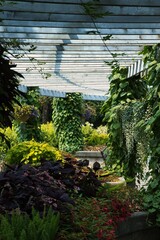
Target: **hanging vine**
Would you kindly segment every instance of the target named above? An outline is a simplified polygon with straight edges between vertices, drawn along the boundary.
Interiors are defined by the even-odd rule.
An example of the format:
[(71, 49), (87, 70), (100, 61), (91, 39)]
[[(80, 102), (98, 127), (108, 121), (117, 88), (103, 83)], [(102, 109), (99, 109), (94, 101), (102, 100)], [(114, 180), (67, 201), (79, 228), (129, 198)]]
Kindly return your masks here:
[[(135, 134), (136, 119), (138, 116), (136, 112), (138, 106), (140, 110), (140, 106), (142, 101), (146, 94), (147, 90), (147, 85), (145, 81), (141, 79), (139, 75), (127, 79), (127, 68), (121, 68), (117, 61), (112, 61), (114, 62), (110, 63), (112, 69), (112, 73), (109, 78), (110, 82), (110, 86), (109, 93), (110, 96), (104, 104), (102, 110), (105, 116), (105, 120), (107, 124), (109, 135), (107, 146), (108, 150), (107, 163), (113, 165), (117, 167), (127, 176), (134, 178), (138, 170), (140, 173), (141, 168), (137, 161), (138, 157), (137, 151), (138, 145), (138, 135)], [(144, 113), (143, 111), (139, 111), (140, 119)]]
[(144, 62), (148, 64), (148, 70), (145, 78), (148, 82), (150, 91), (149, 92), (146, 99), (146, 104), (152, 111), (148, 119), (144, 121), (142, 119), (139, 123), (145, 130), (150, 136), (150, 146), (149, 144), (150, 149), (149, 172), (147, 175), (147, 178), (151, 174), (150, 180), (148, 186), (146, 191), (145, 189), (145, 195), (144, 200), (145, 206), (149, 213), (154, 214), (157, 223), (160, 227), (160, 207), (159, 209), (160, 203), (160, 137), (159, 133), (160, 125), (160, 45), (159, 44), (152, 46), (145, 46), (142, 52), (143, 56)]

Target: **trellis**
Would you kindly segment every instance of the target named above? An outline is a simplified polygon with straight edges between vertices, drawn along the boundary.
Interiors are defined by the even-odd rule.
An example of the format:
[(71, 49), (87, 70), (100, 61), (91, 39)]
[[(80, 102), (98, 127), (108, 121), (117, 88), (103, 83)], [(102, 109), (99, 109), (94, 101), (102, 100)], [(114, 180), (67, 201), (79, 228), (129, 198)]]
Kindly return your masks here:
[[(35, 45), (37, 49), (18, 59), (12, 59), (17, 65), (17, 70), (24, 75), (24, 79), (21, 83), (21, 89), (26, 90), (26, 86), (38, 86), (42, 95), (61, 97), (65, 97), (66, 92), (82, 92), (84, 99), (101, 100), (105, 99), (109, 88), (108, 77), (112, 69), (105, 62), (113, 61), (113, 57), (118, 60), (121, 66), (127, 66), (129, 69), (128, 77), (145, 69), (141, 60), (141, 56), (138, 54), (142, 49), (144, 45), (152, 45), (160, 42), (159, 33), (160, 35), (160, 0), (154, 0), (153, 1), (147, 0), (142, 1), (136, 0), (132, 1), (128, 0), (104, 0), (98, 1), (102, 10), (110, 13), (110, 15), (93, 20), (90, 16), (86, 15), (81, 3), (89, 2), (86, 0), (59, 0), (55, 1), (51, 0), (23, 0), (16, 0), (14, 5), (7, 0), (0, 17), (2, 20), (0, 28), (0, 41), (7, 41), (10, 39), (16, 39), (23, 42)], [(28, 59), (35, 58), (37, 61), (46, 64), (33, 66), (33, 62)], [(46, 79), (40, 72), (41, 68), (45, 73), (52, 76)], [(109, 35), (113, 35), (109, 39), (104, 42), (102, 38)], [(14, 54), (23, 53), (19, 50), (13, 50)], [(99, 7), (97, 5), (97, 12)]]

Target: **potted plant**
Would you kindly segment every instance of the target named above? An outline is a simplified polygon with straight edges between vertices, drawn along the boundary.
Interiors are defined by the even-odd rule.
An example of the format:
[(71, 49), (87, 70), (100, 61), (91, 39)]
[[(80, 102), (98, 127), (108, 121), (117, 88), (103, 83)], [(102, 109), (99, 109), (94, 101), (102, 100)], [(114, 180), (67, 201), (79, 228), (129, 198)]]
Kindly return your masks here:
[(122, 176), (121, 176), (113, 171), (109, 171), (104, 169), (100, 169), (96, 171), (96, 174), (98, 178), (101, 182), (103, 186), (108, 187), (113, 187), (117, 186), (118, 187), (122, 186), (126, 186), (126, 181), (124, 177)]

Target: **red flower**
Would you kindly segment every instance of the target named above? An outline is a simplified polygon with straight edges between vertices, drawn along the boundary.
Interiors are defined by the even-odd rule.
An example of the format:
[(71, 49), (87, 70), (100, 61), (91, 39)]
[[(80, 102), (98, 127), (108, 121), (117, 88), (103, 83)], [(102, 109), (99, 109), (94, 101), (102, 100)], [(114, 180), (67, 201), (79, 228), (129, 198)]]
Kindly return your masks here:
[(113, 223), (113, 219), (109, 219), (106, 224), (107, 225), (112, 225)]
[(108, 212), (108, 208), (106, 206), (104, 209), (103, 207), (103, 212)]
[(104, 230), (100, 229), (97, 234), (98, 239), (102, 239), (103, 235), (103, 231)]

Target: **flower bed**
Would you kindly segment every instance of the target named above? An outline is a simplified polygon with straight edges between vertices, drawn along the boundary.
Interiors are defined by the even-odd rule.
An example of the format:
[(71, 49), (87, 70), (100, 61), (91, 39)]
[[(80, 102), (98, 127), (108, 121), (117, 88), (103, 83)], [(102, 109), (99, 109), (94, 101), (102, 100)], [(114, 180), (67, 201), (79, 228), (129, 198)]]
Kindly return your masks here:
[(141, 209), (141, 196), (138, 197), (138, 192), (134, 189), (125, 187), (120, 190), (108, 191), (102, 187), (102, 190), (98, 192), (96, 197), (92, 198), (79, 197), (77, 198), (75, 206), (73, 206), (70, 213), (61, 217), (61, 224), (58, 235), (56, 240), (72, 240), (79, 239), (84, 240), (88, 239), (107, 240), (115, 240), (117, 235), (116, 229), (120, 222), (125, 221), (132, 213)]

